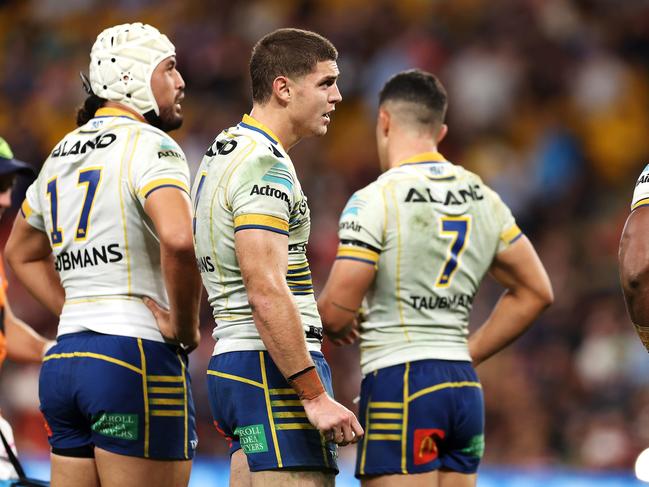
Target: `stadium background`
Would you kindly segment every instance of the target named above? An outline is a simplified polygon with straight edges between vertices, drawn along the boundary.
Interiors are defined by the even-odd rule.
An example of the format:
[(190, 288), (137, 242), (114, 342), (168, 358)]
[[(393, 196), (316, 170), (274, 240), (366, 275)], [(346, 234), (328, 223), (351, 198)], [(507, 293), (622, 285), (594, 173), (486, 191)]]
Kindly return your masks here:
[[(486, 393), (487, 443), (483, 485), (534, 485), (528, 469), (541, 473), (542, 485), (550, 485), (554, 474), (575, 469), (591, 472), (582, 485), (634, 485), (629, 476), (638, 453), (649, 446), (649, 359), (627, 317), (618, 284), (616, 252), (637, 176), (649, 160), (649, 2), (637, 0), (284, 0), (280, 1), (70, 0), (0, 0), (0, 134), (9, 141), (17, 157), (39, 167), (58, 139), (74, 127), (75, 108), (85, 99), (77, 72), (87, 72), (90, 46), (101, 29), (116, 23), (142, 21), (159, 27), (176, 45), (180, 70), (187, 84), (183, 128), (174, 133), (195, 172), (205, 149), (222, 128), (236, 124), (251, 105), (247, 66), (251, 44), (276, 27), (293, 26), (316, 30), (331, 39), (340, 51), (340, 89), (343, 95), (326, 138), (301, 142), (291, 153), (314, 215), (308, 255), (317, 288), (322, 286), (334, 257), (337, 241), (337, 218), (349, 195), (379, 175), (373, 136), (378, 91), (389, 76), (404, 68), (419, 67), (436, 73), (446, 85), (450, 96), (449, 135), (439, 148), (446, 157), (480, 174), (509, 203), (525, 233), (534, 241), (553, 282), (557, 301), (520, 341), (478, 369)], [(0, 406), (14, 427), (20, 452), (27, 460), (47, 457), (47, 444), (36, 402), (38, 368), (7, 363), (1, 375)], [(226, 459), (226, 444), (211, 427), (204, 373), (212, 348), (210, 310), (202, 306), (202, 346), (191, 356), (200, 443), (198, 452), (203, 460)], [(326, 344), (324, 348), (333, 370), (337, 398), (351, 408), (360, 382), (356, 348), (339, 349)], [(9, 296), (15, 313), (47, 336), (54, 337), (57, 320), (31, 299), (10, 274)], [(474, 325), (482, 322), (501, 291), (492, 281), (484, 283), (471, 316)], [(2, 242), (6, 239), (14, 212), (6, 215), (0, 227)], [(522, 484), (516, 483), (514, 469), (523, 468)], [(351, 461), (354, 451), (347, 447), (340, 456)]]

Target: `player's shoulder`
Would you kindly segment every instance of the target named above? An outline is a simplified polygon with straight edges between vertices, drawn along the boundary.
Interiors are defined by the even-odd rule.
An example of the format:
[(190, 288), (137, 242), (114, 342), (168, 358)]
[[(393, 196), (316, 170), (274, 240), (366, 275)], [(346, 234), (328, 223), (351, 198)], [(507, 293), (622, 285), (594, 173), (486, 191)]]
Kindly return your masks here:
[(137, 133), (134, 135), (138, 137), (140, 143), (143, 144), (155, 151), (159, 151), (163, 152), (168, 151), (172, 151), (184, 158), (184, 154), (179, 144), (167, 133), (151, 125), (143, 123), (139, 123), (137, 126)]
[(378, 179), (355, 191), (349, 198), (341, 215), (342, 218), (348, 215), (357, 215), (359, 211), (365, 208), (375, 208), (381, 206), (375, 202), (382, 197), (383, 190), (385, 186), (384, 182), (378, 180)]

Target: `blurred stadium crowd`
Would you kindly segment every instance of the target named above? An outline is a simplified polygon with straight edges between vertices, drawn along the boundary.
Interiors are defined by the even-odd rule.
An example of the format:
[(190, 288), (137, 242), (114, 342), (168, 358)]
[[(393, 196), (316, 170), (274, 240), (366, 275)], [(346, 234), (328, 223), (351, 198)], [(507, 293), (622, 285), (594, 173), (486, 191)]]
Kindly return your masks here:
[[(165, 32), (176, 45), (180, 70), (186, 80), (185, 123), (175, 136), (195, 171), (205, 149), (222, 128), (236, 124), (251, 107), (247, 69), (250, 47), (259, 37), (277, 27), (292, 26), (313, 29), (330, 38), (338, 48), (342, 98), (326, 138), (304, 141), (291, 152), (314, 217), (308, 254), (316, 285), (322, 285), (335, 255), (338, 216), (350, 194), (379, 175), (374, 143), (374, 118), (378, 91), (389, 76), (404, 68), (419, 67), (437, 74), (450, 92), (449, 135), (439, 148), (448, 159), (480, 174), (512, 208), (521, 227), (536, 245), (553, 281), (557, 301), (523, 339), (479, 369), (487, 404), (486, 464), (565, 465), (595, 469), (628, 468), (649, 442), (649, 359), (627, 317), (618, 284), (616, 252), (637, 176), (649, 161), (649, 2), (638, 0), (299, 0), (255, 1), (95, 0), (0, 0), (0, 134), (9, 141), (16, 156), (38, 167), (59, 138), (74, 127), (75, 110), (84, 98), (78, 72), (88, 70), (89, 50), (98, 32), (111, 24), (135, 21), (149, 22)], [(0, 380), (0, 404), (13, 425), (23, 454), (48, 451), (36, 394), (38, 370), (8, 363)], [(226, 444), (211, 427), (204, 373), (212, 348), (210, 311), (205, 305), (202, 311), (203, 344), (191, 357), (200, 438), (199, 455), (227, 455)], [(325, 344), (338, 398), (351, 408), (361, 380), (356, 348), (339, 349)], [(56, 320), (34, 302), (10, 276), (9, 296), (15, 313), (47, 336), (54, 336)], [(476, 300), (472, 321), (479, 325), (501, 292), (494, 283), (485, 284)], [(8, 234), (11, 217), (7, 215), (1, 225), (2, 242)]]

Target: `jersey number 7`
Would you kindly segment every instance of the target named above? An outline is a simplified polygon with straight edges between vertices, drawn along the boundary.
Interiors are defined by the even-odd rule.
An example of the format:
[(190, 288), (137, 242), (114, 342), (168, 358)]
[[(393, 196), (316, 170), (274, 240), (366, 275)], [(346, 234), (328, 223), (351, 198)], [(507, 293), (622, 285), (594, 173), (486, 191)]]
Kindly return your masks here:
[[(86, 240), (89, 231), (90, 215), (97, 190), (101, 180), (102, 167), (86, 168), (79, 171), (77, 186), (85, 185), (85, 196), (78, 221), (74, 240), (78, 242)], [(52, 225), (52, 230), (50, 233), (51, 242), (53, 247), (60, 246), (63, 242), (63, 229), (58, 226), (58, 187), (57, 185), (58, 177), (53, 177), (47, 184), (47, 193), (50, 199), (50, 205)]]
[(453, 217), (446, 216), (440, 219), (440, 233), (442, 237), (451, 239), (451, 244), (448, 250), (446, 259), (436, 283), (436, 287), (449, 287), (452, 278), (459, 266), (459, 262), (461, 255), (465, 249), (468, 242), (471, 224), (471, 216)]

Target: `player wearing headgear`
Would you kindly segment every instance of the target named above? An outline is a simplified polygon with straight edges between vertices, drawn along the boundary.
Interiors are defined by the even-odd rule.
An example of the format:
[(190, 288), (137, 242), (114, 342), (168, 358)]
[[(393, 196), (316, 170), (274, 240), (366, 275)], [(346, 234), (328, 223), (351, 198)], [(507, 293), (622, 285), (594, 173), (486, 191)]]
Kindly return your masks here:
[(216, 323), (213, 335), (217, 341), (208, 370), (208, 389), (216, 427), (231, 441), (231, 485), (331, 486), (337, 471), (335, 443), (344, 444), (357, 440), (363, 431), (352, 413), (332, 399), (330, 370), (320, 350), (322, 328), (315, 301), (306, 250), (310, 227), (310, 212), (288, 151), (303, 138), (326, 134), (332, 111), (341, 98), (336, 82), (339, 72), (336, 64), (337, 52), (331, 42), (316, 33), (294, 29), (280, 29), (263, 37), (254, 47), (250, 63), (253, 97), (253, 109), (239, 124), (220, 133), (204, 157), (192, 188), (196, 222), (195, 235), (197, 259)]
[[(477, 468), (484, 448), (483, 426), (484, 414), (481, 386), (473, 368), (518, 337), (553, 299), (549, 279), (530, 242), (521, 232), (506, 204), (476, 175), (448, 161), (436, 149), (445, 135), (446, 92), (440, 82), (430, 73), (414, 70), (396, 74), (381, 90), (376, 133), (379, 157), (384, 174), (351, 197), (340, 218), (338, 256), (318, 303), (326, 333), (339, 343), (354, 341), (357, 336), (356, 314), (365, 296), (367, 300), (367, 318), (360, 326), (362, 382), (359, 420), (367, 433), (358, 448), (356, 474), (365, 486), (421, 486), (466, 487), (475, 485)], [(468, 338), (468, 321), (475, 293), (487, 271), (507, 289), (489, 317), (477, 332)]]
[(21, 281), (50, 310), (59, 317), (58, 342), (45, 356), (40, 378), (41, 409), (47, 422), (52, 453), (52, 486), (134, 485), (176, 486), (188, 484), (191, 462), (197, 442), (186, 350), (197, 345), (200, 284), (194, 256), (188, 188), (189, 171), (182, 150), (165, 132), (181, 126), (184, 82), (176, 67), (175, 49), (167, 37), (149, 25), (134, 23), (109, 28), (100, 33), (91, 51), (89, 79), (85, 82), (89, 97), (77, 116), (79, 128), (66, 135), (53, 149), (29, 190), (7, 245), (7, 259)]

